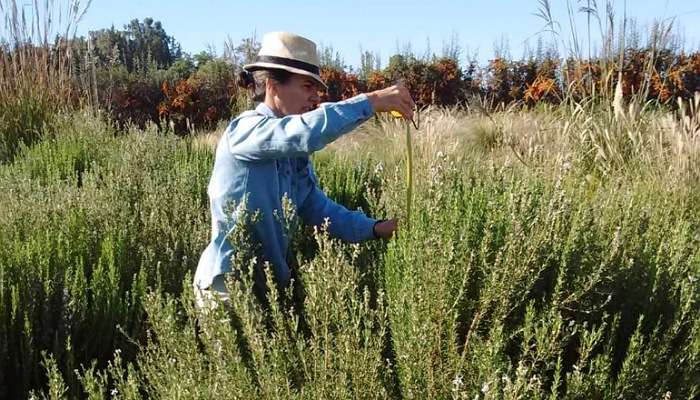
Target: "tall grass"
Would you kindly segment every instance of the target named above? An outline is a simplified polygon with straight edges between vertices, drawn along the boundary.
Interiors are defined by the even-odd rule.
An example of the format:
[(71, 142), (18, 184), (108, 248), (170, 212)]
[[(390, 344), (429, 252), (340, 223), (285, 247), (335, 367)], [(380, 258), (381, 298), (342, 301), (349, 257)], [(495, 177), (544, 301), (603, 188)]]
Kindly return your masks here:
[(0, 162), (11, 161), (22, 146), (34, 143), (42, 137), (47, 128), (47, 124), (55, 113), (68, 107), (77, 99), (72, 80), (72, 68), (70, 39), (74, 37), (76, 25), (87, 10), (91, 1), (83, 4), (79, 1), (73, 1), (69, 4), (57, 3), (52, 0), (37, 0), (27, 3), (14, 0), (0, 0), (0, 13), (4, 18), (4, 25), (0, 31)]
[[(415, 133), (415, 198), (410, 230), (406, 230), (403, 127), (388, 119), (367, 126), (314, 157), (322, 186), (335, 199), (378, 216), (400, 215), (402, 228), (392, 241), (347, 245), (301, 229), (294, 246), (303, 291), (272, 292), (263, 304), (244, 286), (233, 285), (231, 314), (221, 308), (204, 314), (195, 305), (190, 276), (207, 235), (205, 189), (211, 157), (209, 149), (149, 132), (114, 138), (106, 127), (79, 125), (57, 145), (38, 146), (5, 170), (6, 193), (24, 193), (3, 205), (9, 229), (4, 229), (3, 271), (9, 357), (35, 376), (21, 387), (37, 389), (43, 364), (50, 382), (43, 392), (95, 398), (210, 398), (223, 393), (235, 398), (601, 398), (697, 397), (700, 389), (699, 303), (700, 245), (696, 215), (700, 208), (698, 185), (697, 120), (628, 106), (623, 120), (601, 105), (483, 116), (436, 108), (423, 116), (423, 127)], [(482, 134), (492, 128), (500, 139), (484, 142)], [(59, 202), (24, 201), (50, 194)], [(633, 142), (627, 130), (638, 132), (642, 142)], [(15, 221), (30, 218), (19, 230)], [(352, 140), (363, 143), (353, 151)]]
[[(550, 2), (546, 0), (538, 0), (539, 7), (536, 14), (544, 23), (541, 33), (551, 34), (551, 44), (559, 55), (562, 67), (568, 61), (573, 61), (571, 81), (567, 89), (565, 99), (570, 100), (574, 98), (571, 94), (576, 88), (585, 88), (593, 100), (611, 100), (622, 77), (622, 71), (629, 67), (626, 57), (630, 50), (645, 49), (643, 65), (630, 67), (642, 68), (645, 78), (639, 87), (632, 88), (630, 92), (636, 101), (647, 98), (652, 87), (652, 77), (656, 67), (655, 63), (664, 51), (678, 52), (682, 50), (682, 38), (677, 34), (676, 17), (653, 21), (651, 26), (646, 30), (637, 26), (636, 21), (627, 17), (626, 2), (623, 6), (623, 14), (620, 18), (615, 11), (615, 2), (608, 0), (600, 3), (594, 0), (576, 1), (567, 0), (565, 3), (568, 19), (564, 24), (554, 19)], [(586, 36), (587, 54), (582, 50), (583, 40), (576, 22), (576, 15), (583, 13), (586, 18)], [(600, 69), (601, 93), (597, 92), (593, 75), (589, 69), (592, 65)], [(672, 79), (667, 76), (662, 79)]]

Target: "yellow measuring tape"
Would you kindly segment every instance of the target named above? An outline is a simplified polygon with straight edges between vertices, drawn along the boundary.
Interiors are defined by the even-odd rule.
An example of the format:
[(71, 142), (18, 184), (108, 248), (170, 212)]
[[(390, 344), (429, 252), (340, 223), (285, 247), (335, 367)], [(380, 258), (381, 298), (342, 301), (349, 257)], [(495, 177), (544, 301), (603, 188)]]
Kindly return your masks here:
[[(411, 123), (417, 131), (420, 125), (413, 119), (407, 120), (405, 121), (406, 125), (406, 191), (407, 195), (406, 200), (406, 223), (408, 228), (410, 228), (413, 184), (413, 154), (411, 136)], [(396, 111), (391, 111), (391, 115), (398, 118), (403, 118), (403, 115)]]

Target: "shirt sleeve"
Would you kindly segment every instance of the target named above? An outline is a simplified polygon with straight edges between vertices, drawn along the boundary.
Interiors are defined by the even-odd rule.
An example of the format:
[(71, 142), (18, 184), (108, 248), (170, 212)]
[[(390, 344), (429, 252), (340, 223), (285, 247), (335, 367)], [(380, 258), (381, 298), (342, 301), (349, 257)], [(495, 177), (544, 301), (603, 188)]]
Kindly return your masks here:
[(246, 114), (231, 123), (225, 133), (228, 137), (229, 149), (234, 157), (243, 161), (255, 161), (274, 158), (287, 157), (305, 157), (321, 149), (341, 136), (351, 131), (375, 114), (371, 104), (365, 93), (344, 101), (324, 104), (317, 109), (303, 114), (288, 116), (280, 118), (266, 116), (258, 114)]
[(374, 238), (373, 228), (377, 220), (366, 216), (362, 211), (351, 211), (339, 204), (328, 198), (325, 194), (317, 185), (317, 179), (311, 167), (310, 166), (308, 178), (311, 182), (311, 187), (304, 201), (299, 205), (298, 210), (299, 216), (309, 224), (315, 226), (323, 226), (327, 219), (329, 223), (328, 228), (328, 233), (333, 237), (352, 243), (358, 243), (362, 241)]

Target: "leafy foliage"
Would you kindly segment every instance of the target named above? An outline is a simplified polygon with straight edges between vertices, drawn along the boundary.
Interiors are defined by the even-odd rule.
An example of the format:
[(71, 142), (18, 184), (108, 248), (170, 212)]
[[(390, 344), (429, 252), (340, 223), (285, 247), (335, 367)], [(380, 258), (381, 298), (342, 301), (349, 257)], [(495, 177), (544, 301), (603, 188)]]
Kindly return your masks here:
[[(234, 398), (697, 398), (700, 394), (700, 239), (697, 218), (700, 207), (700, 97), (698, 85), (700, 57), (661, 46), (629, 46), (614, 63), (606, 50), (602, 57), (532, 57), (524, 62), (495, 58), (484, 69), (472, 64), (464, 71), (453, 57), (416, 59), (409, 54), (395, 55), (384, 70), (364, 68), (360, 75), (346, 72), (332, 48), (324, 47), (324, 76), (331, 88), (325, 99), (337, 101), (402, 79), (420, 105), (461, 105), (477, 96), (498, 107), (479, 106), (481, 115), (461, 108), (429, 108), (415, 136), (416, 175), (411, 220), (406, 222), (402, 124), (383, 115), (314, 157), (322, 189), (339, 202), (378, 217), (400, 216), (402, 228), (391, 241), (346, 245), (326, 237), (323, 228), (299, 226), (289, 255), (297, 278), (291, 288), (256, 297), (250, 276), (231, 284), (231, 308), (197, 308), (190, 277), (209, 236), (207, 184), (214, 155), (192, 137), (164, 134), (163, 127), (179, 133), (208, 128), (234, 114), (244, 101), (232, 85), (237, 63), (255, 54), (255, 39), (230, 47), (231, 62), (207, 54), (184, 55), (158, 22), (133, 20), (123, 31), (101, 30), (95, 39), (70, 41), (41, 31), (0, 47), (0, 158), (0, 398), (213, 398), (225, 393)], [(8, 11), (5, 22), (18, 22), (20, 15)], [(237, 266), (251, 262), (242, 251)], [(525, 104), (530, 112), (512, 113)]]
[[(629, 122), (649, 131), (666, 116), (645, 117), (643, 109), (618, 125), (592, 104), (581, 111), (544, 112), (532, 138), (523, 140), (533, 147), (515, 158), (509, 133), (489, 147), (470, 147), (470, 136), (435, 136), (432, 127), (470, 125), (469, 116), (456, 117), (447, 112), (426, 114), (424, 128), (416, 132), (415, 202), (409, 231), (401, 230), (392, 241), (345, 245), (326, 237), (322, 230), (299, 229), (293, 245), (299, 289), (270, 293), (263, 303), (244, 285), (232, 285), (231, 315), (219, 308), (207, 313), (196, 306), (190, 278), (208, 235), (206, 186), (212, 159), (210, 151), (151, 129), (114, 137), (109, 127), (84, 115), (65, 121), (55, 142), (45, 141), (2, 170), (3, 201), (0, 312), (4, 362), (0, 376), (4, 398), (26, 397), (27, 391), (103, 397), (114, 394), (127, 398), (170, 397), (178, 393), (209, 399), (218, 389), (247, 398), (388, 397), (531, 397), (535, 398), (628, 397), (697, 396), (699, 385), (698, 287), (700, 238), (694, 217), (700, 209), (697, 187), (698, 147), (684, 146), (684, 154), (672, 157), (657, 150), (665, 144), (649, 142), (627, 159), (621, 134), (605, 148), (607, 158), (587, 158), (602, 142), (580, 139), (584, 133), (625, 132)], [(346, 141), (314, 156), (322, 188), (349, 208), (361, 207), (372, 215), (403, 215), (404, 200), (401, 127), (389, 119), (353, 134), (366, 142), (356, 150)], [(494, 122), (508, 126), (509, 114), (491, 115)], [(544, 136), (555, 130), (563, 133), (563, 144)], [(366, 152), (384, 142), (385, 152)], [(587, 124), (593, 115), (603, 126)], [(549, 129), (550, 123), (567, 129)]]

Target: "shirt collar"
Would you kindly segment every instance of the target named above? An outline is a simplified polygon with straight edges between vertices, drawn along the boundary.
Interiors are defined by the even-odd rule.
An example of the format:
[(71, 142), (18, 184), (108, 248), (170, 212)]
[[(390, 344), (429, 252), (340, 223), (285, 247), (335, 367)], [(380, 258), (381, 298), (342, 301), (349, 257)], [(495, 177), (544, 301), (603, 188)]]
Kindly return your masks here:
[(267, 106), (263, 101), (256, 106), (255, 111), (261, 114), (272, 118), (276, 117), (275, 113), (271, 110), (269, 106)]

